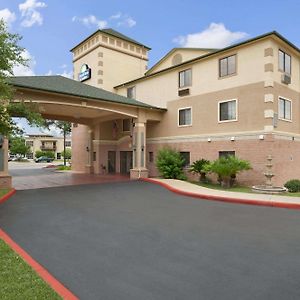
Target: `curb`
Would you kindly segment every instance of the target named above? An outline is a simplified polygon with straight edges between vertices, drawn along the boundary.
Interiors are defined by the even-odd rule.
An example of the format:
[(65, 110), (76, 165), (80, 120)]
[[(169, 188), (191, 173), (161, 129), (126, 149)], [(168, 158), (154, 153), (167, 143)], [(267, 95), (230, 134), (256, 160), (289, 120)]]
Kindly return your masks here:
[(16, 191), (14, 188), (6, 194), (0, 198), (0, 204), (3, 203), (9, 199), (10, 197), (16, 193)]
[(281, 208), (291, 209), (295, 209), (300, 210), (300, 203), (291, 203), (271, 201), (244, 199), (213, 195), (201, 194), (191, 192), (187, 192), (173, 187), (164, 182), (160, 182), (150, 178), (140, 178), (139, 180), (159, 185), (175, 193), (186, 196), (200, 199), (205, 200), (224, 202), (238, 204), (250, 205)]
[(59, 295), (64, 299), (67, 300), (80, 300), (74, 294), (65, 287), (55, 278), (42, 266), (36, 261), (23, 249), (15, 242), (12, 239), (12, 238), (1, 229), (0, 230), (0, 238), (6, 243), (21, 257), (22, 257), (25, 262), (32, 267), (33, 270)]

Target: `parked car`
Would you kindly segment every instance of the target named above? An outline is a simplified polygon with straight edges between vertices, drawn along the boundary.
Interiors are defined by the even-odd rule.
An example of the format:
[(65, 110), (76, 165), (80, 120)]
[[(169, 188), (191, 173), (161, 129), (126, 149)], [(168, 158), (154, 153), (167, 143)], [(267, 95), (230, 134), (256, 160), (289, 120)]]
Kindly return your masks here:
[(45, 156), (41, 156), (41, 157), (35, 159), (36, 164), (37, 163), (42, 162), (49, 162), (47, 163), (53, 162), (53, 160), (55, 159), (51, 158)]

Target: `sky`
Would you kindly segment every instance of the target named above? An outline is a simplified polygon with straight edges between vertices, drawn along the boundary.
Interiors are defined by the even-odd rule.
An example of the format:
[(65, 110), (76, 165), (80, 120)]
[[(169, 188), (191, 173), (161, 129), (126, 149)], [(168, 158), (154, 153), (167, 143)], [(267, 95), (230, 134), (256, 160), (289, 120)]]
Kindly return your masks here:
[[(4, 19), (10, 32), (17, 33), (23, 37), (20, 44), (25, 50), (23, 55), (31, 61), (29, 68), (15, 67), (15, 75), (53, 75), (58, 74), (68, 77), (72, 77), (72, 57), (69, 50), (97, 29), (112, 28), (152, 48), (149, 54), (149, 68), (174, 47), (195, 47), (220, 48), (268, 32), (276, 30), (297, 46), (300, 47), (300, 36), (299, 32), (300, 24), (300, 0), (266, 0), (262, 1), (220, 0), (203, 1), (199, 0), (154, 0), (150, 1), (120, 0), (101, 1), (97, 0), (0, 0), (0, 18)], [(32, 132), (36, 129), (30, 129), (26, 126), (26, 130)]]

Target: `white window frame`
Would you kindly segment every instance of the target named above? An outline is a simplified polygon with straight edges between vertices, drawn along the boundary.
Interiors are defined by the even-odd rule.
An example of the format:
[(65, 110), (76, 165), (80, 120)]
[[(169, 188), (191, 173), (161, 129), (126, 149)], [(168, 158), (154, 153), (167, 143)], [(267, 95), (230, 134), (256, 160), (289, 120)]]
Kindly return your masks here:
[[(193, 76), (192, 72), (192, 68), (188, 68), (183, 70), (182, 70), (178, 72), (178, 89), (184, 89), (188, 87), (191, 87), (192, 86)], [(180, 86), (180, 73), (188, 71), (190, 70), (191, 74), (191, 80), (190, 84), (186, 85)]]
[[(279, 96), (278, 99), (278, 119), (284, 121), (288, 122), (292, 122), (293, 109), (292, 100), (282, 96)], [(287, 101), (291, 102), (290, 103), (290, 104), (291, 110), (290, 108), (291, 119), (280, 118), (280, 99)]]
[[(177, 115), (178, 121), (177, 123), (178, 127), (188, 127), (192, 126), (192, 107), (180, 107), (182, 108), (178, 108)], [(190, 109), (191, 113), (191, 122), (190, 124), (182, 125), (179, 124), (180, 119), (179, 114), (180, 111), (183, 110), (188, 110), (186, 109)]]
[[(237, 67), (238, 61), (238, 55), (237, 53), (233, 53), (233, 54), (225, 56), (221, 58), (219, 58), (218, 63), (218, 78), (221, 79), (226, 78), (237, 75), (237, 69), (238, 65)], [(221, 74), (221, 61), (225, 59), (227, 59), (227, 69), (228, 67), (228, 58), (234, 56), (235, 56), (235, 72), (230, 74), (222, 75)], [(228, 69), (227, 70), (228, 72)]]
[[(218, 123), (224, 123), (233, 122), (237, 122), (238, 120), (238, 100), (237, 98), (235, 99), (230, 99), (226, 100), (218, 101)], [(231, 101), (236, 101), (236, 117), (235, 119), (227, 120), (220, 120), (220, 104), (228, 102), (233, 102)]]
[[(280, 47), (278, 50), (278, 70), (283, 73), (288, 75), (291, 76), (292, 72), (292, 56), (284, 50), (283, 51)], [(285, 67), (285, 56), (289, 56), (290, 58), (290, 73), (286, 72)], [(284, 56), (283, 65), (283, 69), (280, 68), (280, 57), (279, 53), (282, 52)]]

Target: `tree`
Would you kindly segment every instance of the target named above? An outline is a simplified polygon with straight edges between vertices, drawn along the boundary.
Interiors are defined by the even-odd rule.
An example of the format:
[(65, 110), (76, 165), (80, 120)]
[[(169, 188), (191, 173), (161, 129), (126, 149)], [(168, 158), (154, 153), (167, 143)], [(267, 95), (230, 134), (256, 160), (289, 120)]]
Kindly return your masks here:
[(20, 47), (18, 44), (21, 39), (20, 35), (8, 33), (4, 20), (0, 19), (0, 135), (8, 136), (20, 133), (21, 131), (11, 117), (25, 117), (28, 121), (30, 125), (43, 126), (44, 124), (43, 119), (39, 113), (37, 105), (32, 103), (26, 104), (21, 100), (17, 103), (12, 101), (14, 92), (13, 86), (9, 84), (9, 77), (13, 75), (13, 67), (17, 65), (22, 65), (26, 66), (27, 62), (22, 55), (24, 48)]
[(191, 165), (190, 172), (195, 173), (200, 175), (199, 179), (201, 182), (205, 182), (206, 180), (206, 175), (205, 166), (209, 164), (210, 163), (209, 161), (204, 159), (201, 159), (196, 161)]
[[(63, 134), (64, 140), (64, 145), (63, 143), (64, 148), (63, 153), (66, 153), (66, 136), (71, 133), (71, 124), (70, 122), (62, 121), (54, 121), (53, 124), (59, 129), (60, 129)], [(64, 155), (64, 166), (66, 166), (66, 163), (67, 155)]]
[(62, 156), (67, 159), (71, 159), (71, 149), (67, 149), (62, 152)]
[(35, 153), (35, 157), (38, 158), (44, 156), (49, 158), (53, 158), (54, 160), (55, 156), (55, 153), (52, 151), (45, 151), (37, 150)]
[(160, 173), (164, 178), (179, 179), (183, 180), (187, 178), (186, 177), (183, 172), (183, 168), (185, 161), (180, 154), (180, 153), (172, 149), (168, 148), (164, 148), (160, 150), (159, 151), (157, 156), (156, 165)]
[(26, 145), (25, 139), (22, 137), (14, 136), (16, 137), (12, 137), (10, 141), (10, 153), (16, 155), (24, 156), (29, 153), (30, 149), (30, 147)]

